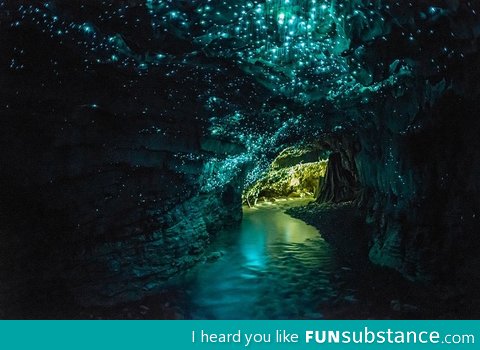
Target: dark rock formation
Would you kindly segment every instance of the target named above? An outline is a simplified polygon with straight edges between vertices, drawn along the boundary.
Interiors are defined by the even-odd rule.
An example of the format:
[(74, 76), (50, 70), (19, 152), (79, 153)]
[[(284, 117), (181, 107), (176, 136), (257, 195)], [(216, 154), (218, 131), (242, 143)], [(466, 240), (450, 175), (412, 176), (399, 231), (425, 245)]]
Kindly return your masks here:
[[(10, 178), (9, 187), (2, 192), (2, 212), (14, 217), (16, 225), (24, 221), (25, 230), (19, 230), (17, 225), (2, 229), (2, 256), (5, 260), (0, 269), (25, 284), (21, 289), (37, 288), (52, 283), (64, 283), (81, 304), (109, 304), (137, 298), (156, 291), (166, 280), (191, 266), (200, 259), (204, 248), (213, 234), (226, 224), (232, 224), (241, 220), (241, 191), (243, 180), (241, 172), (216, 190), (202, 192), (200, 188), (205, 169), (204, 159), (185, 159), (182, 155), (194, 151), (201, 155), (200, 142), (195, 135), (177, 125), (161, 123), (146, 119), (128, 122), (98, 107), (83, 106), (74, 110), (65, 125), (58, 129), (48, 130), (48, 143), (38, 145), (34, 151), (39, 152), (37, 158), (22, 158), (28, 151), (12, 139), (11, 159), (2, 166), (3, 171), (16, 171), (17, 176), (23, 171), (30, 183), (24, 183), (22, 178)], [(2, 286), (7, 294), (13, 295), (18, 286), (3, 282)], [(210, 148), (209, 152), (222, 152), (221, 146), (217, 149)]]
[(334, 203), (350, 201), (354, 199), (356, 194), (355, 191), (355, 178), (348, 170), (343, 167), (341, 155), (335, 152), (330, 154), (328, 161), (328, 164), (325, 176), (322, 182), (317, 200), (322, 203), (334, 202)]
[[(478, 115), (473, 99), (469, 101), (449, 93), (429, 109), (419, 112), (419, 117), (426, 125), (422, 129), (391, 136), (387, 149), (381, 148), (375, 155), (365, 150), (359, 154), (358, 161), (361, 176), (373, 194), (368, 210), (367, 222), (371, 223), (374, 231), (373, 240), (374, 244), (370, 252), (371, 261), (396, 268), (413, 279), (445, 278), (460, 277), (469, 266), (477, 266), (473, 261), (477, 245), (475, 233), (478, 227), (477, 212), (479, 207), (474, 195), (477, 181), (478, 157), (477, 139), (473, 134), (478, 127), (472, 119)], [(371, 169), (374, 164), (382, 168)], [(463, 119), (460, 124), (456, 118)], [(469, 155), (467, 162), (464, 155)]]

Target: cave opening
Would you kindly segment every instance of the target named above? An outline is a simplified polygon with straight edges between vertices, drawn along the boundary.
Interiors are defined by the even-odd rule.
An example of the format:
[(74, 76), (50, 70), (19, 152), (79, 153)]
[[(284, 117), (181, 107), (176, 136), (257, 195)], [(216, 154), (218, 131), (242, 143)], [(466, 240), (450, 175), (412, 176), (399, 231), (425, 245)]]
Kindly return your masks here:
[(306, 198), (314, 200), (318, 197), (327, 170), (328, 162), (328, 157), (331, 151), (314, 144), (287, 147), (280, 152), (259, 179), (245, 189), (242, 195), (242, 202), (250, 207), (254, 206), (259, 202), (274, 202), (281, 199)]
[(274, 159), (263, 173), (252, 183), (246, 186), (242, 194), (242, 203), (250, 207), (254, 206), (258, 203), (297, 198), (305, 198), (321, 203), (336, 203), (360, 201), (363, 193), (359, 179), (354, 157), (355, 157), (354, 142), (346, 142), (347, 147), (340, 145), (333, 146), (326, 142), (302, 143), (284, 148)]

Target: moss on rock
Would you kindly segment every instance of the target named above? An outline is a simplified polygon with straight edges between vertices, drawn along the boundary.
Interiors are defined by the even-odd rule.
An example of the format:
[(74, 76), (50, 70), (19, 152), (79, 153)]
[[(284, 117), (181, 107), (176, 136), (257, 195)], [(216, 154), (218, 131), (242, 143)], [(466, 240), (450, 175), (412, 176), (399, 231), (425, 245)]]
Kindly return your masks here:
[[(302, 155), (309, 155), (309, 160), (313, 159), (312, 150), (305, 150), (290, 148), (281, 153), (273, 162), (268, 172), (258, 181), (244, 192), (243, 197), (244, 204), (253, 205), (260, 199), (269, 200), (285, 197), (299, 197), (316, 196), (327, 167), (327, 160), (319, 160), (317, 155), (317, 161), (302, 163)], [(289, 166), (280, 166), (280, 164), (290, 164), (293, 158), (297, 164)]]

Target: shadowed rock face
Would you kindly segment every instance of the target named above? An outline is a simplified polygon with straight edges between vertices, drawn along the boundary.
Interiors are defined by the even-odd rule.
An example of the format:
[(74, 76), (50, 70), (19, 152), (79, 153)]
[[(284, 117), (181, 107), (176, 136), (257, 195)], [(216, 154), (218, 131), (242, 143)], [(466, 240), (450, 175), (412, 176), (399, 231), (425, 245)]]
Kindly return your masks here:
[(356, 185), (354, 176), (349, 171), (343, 167), (340, 153), (332, 153), (329, 158), (327, 172), (326, 170), (325, 178), (319, 191), (319, 195), (316, 201), (323, 202), (334, 202), (334, 203), (350, 201), (354, 199), (356, 195), (355, 190)]
[(102, 304), (137, 298), (160, 288), (167, 279), (194, 264), (218, 228), (241, 220), (241, 191), (259, 178), (277, 154), (287, 146), (314, 142), (325, 144), (351, 176), (356, 201), (369, 222), (370, 260), (398, 270), (408, 277), (421, 280), (467, 273), (468, 258), (476, 248), (479, 209), (478, 84), (479, 3), (448, 0), (403, 2), (387, 1), (318, 1), (314, 7), (307, 1), (245, 3), (216, 1), (115, 1), (109, 4), (57, 0), (45, 4), (25, 2), (0, 2), (1, 150), (1, 273), (3, 294), (62, 285), (84, 304)]
[[(29, 144), (22, 144), (12, 147), (8, 166), (2, 167), (3, 172), (16, 172), (17, 178), (9, 178), (10, 188), (4, 189), (2, 207), (6, 222), (11, 224), (1, 231), (8, 243), (2, 246), (4, 275), (15, 272), (22, 276), (27, 275), (32, 286), (54, 283), (65, 283), (79, 301), (86, 304), (95, 303), (107, 304), (140, 297), (146, 293), (156, 291), (167, 279), (189, 267), (199, 260), (205, 246), (220, 227), (237, 222), (241, 219), (241, 191), (243, 180), (241, 168), (227, 183), (218, 185), (215, 190), (201, 191), (201, 179), (216, 171), (215, 166), (206, 168), (198, 136), (173, 124), (159, 123), (147, 119), (129, 122), (99, 109), (84, 106), (74, 111), (68, 125), (45, 131), (49, 135), (49, 139), (40, 139), (32, 151)], [(187, 158), (188, 151), (200, 154), (196, 159)], [(24, 158), (30, 152), (39, 152), (36, 157)], [(23, 265), (18, 265), (17, 259), (22, 259)], [(167, 133), (177, 128), (172, 136)]]

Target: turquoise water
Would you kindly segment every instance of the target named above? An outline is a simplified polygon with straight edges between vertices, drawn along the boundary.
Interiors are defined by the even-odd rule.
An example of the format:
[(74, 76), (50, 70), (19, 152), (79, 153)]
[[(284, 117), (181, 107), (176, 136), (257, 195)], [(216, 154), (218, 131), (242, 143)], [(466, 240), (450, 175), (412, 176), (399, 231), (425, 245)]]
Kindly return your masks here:
[(336, 296), (331, 280), (337, 270), (341, 267), (335, 256), (333, 249), (321, 236), (317, 229), (284, 213), (286, 208), (298, 205), (304, 205), (309, 201), (303, 200), (289, 200), (271, 204), (265, 203), (252, 208), (245, 208), (243, 221), (240, 226), (227, 229), (220, 233), (209, 248), (208, 254), (222, 255), (218, 260), (199, 264), (186, 276), (185, 285), (187, 300), (187, 309), (192, 319), (303, 319), (322, 318), (321, 307)]

